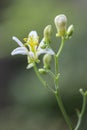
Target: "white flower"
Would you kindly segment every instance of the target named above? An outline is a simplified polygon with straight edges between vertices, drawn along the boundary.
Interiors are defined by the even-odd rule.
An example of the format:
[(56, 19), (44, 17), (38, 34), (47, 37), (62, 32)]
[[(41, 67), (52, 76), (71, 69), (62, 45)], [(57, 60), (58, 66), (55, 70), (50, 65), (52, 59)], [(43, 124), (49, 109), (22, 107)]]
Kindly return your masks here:
[(27, 55), (28, 63), (27, 69), (28, 68), (29, 68), (33, 67), (35, 62), (38, 63), (39, 61), (38, 56), (39, 58), (39, 55), (46, 53), (52, 55), (54, 55), (54, 51), (50, 48), (47, 47), (43, 49), (42, 48), (41, 49), (42, 45), (46, 44), (44, 42), (44, 38), (39, 44), (39, 38), (36, 31), (31, 31), (28, 36), (28, 38), (24, 38), (25, 43), (23, 44), (18, 38), (14, 37), (13, 36), (13, 40), (17, 42), (20, 47), (18, 47), (12, 51), (11, 55), (22, 54), (23, 55)]

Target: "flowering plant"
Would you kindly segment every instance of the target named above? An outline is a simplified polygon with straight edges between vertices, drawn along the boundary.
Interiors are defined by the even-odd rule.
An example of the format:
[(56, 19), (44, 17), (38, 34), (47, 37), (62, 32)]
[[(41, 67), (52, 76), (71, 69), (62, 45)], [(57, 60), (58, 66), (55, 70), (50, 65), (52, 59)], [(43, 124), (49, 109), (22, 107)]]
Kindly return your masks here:
[[(67, 28), (67, 17), (63, 14), (59, 14), (61, 15), (56, 16), (54, 20), (55, 25), (57, 30), (56, 37), (61, 39), (60, 47), (56, 50), (58, 51), (56, 53), (51, 47), (51, 37), (52, 29), (51, 25), (46, 26), (43, 33), (43, 38), (40, 42), (39, 39), (39, 37), (36, 31), (31, 31), (28, 36), (28, 38), (24, 38), (24, 44), (17, 38), (14, 36), (13, 35), (13, 40), (17, 42), (19, 46), (11, 52), (11, 55), (22, 54), (27, 56), (27, 60), (28, 66), (27, 64), (27, 69), (31, 69), (29, 68), (33, 67), (37, 76), (44, 86), (50, 90), (53, 93), (57, 100), (57, 102), (63, 115), (66, 122), (70, 130), (78, 130), (81, 123), (82, 118), (85, 110), (86, 102), (87, 91), (84, 92), (83, 89), (81, 89), (79, 90), (82, 96), (83, 96), (83, 100), (82, 109), (76, 111), (77, 113), (78, 118), (76, 126), (73, 126), (73, 125), (64, 107), (59, 90), (59, 86), (58, 82), (60, 74), (59, 75), (58, 63), (59, 57), (62, 51), (64, 44), (65, 41), (70, 39), (71, 38), (74, 31), (74, 27), (75, 26), (71, 25)], [(54, 82), (54, 88), (51, 87), (48, 82), (47, 82), (43, 79), (41, 75), (45, 73), (46, 74), (48, 73), (52, 78)], [(38, 69), (37, 66), (37, 65), (40, 61), (39, 56), (42, 54), (44, 54), (43, 59), (43, 67)], [(54, 61), (54, 65), (55, 71), (53, 72), (50, 67), (52, 58), (53, 55)]]

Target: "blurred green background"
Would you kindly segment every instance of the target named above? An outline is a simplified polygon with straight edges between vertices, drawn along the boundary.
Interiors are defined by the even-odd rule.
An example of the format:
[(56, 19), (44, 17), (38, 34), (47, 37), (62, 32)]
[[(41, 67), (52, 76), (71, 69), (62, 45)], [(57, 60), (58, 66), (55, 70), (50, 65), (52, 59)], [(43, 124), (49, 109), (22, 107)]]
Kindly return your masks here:
[[(0, 0), (0, 130), (59, 130), (68, 130), (68, 129), (57, 105), (56, 100), (42, 85), (39, 81), (34, 73), (33, 69), (26, 70), (27, 61), (26, 56), (20, 56), (22, 55), (12, 57), (10, 53), (13, 49), (17, 47), (17, 44), (12, 40), (12, 36), (17, 36), (21, 41), (25, 37), (27, 37), (28, 33), (32, 30), (37, 30), (38, 33), (41, 39), (43, 35), (43, 30), (46, 25), (52, 24), (53, 28), (53, 41), (52, 45), (55, 50), (58, 45), (58, 39), (55, 40), (56, 29), (54, 24), (54, 20), (55, 16), (62, 13), (66, 15), (68, 19), (68, 27), (70, 24), (74, 24), (75, 30), (74, 34), (72, 39), (65, 43), (65, 46), (59, 60), (60, 64), (60, 72), (61, 74), (59, 83), (60, 85), (60, 91), (67, 111), (71, 117), (72, 120), (76, 121), (75, 110), (77, 108), (81, 109), (82, 98), (79, 92), (79, 88), (84, 88), (82, 89), (87, 90), (87, 13), (86, 15), (87, 9), (87, 0), (34, 0), (36, 1), (28, 0)], [(83, 121), (79, 130), (87, 130), (87, 108), (86, 112), (83, 118)]]

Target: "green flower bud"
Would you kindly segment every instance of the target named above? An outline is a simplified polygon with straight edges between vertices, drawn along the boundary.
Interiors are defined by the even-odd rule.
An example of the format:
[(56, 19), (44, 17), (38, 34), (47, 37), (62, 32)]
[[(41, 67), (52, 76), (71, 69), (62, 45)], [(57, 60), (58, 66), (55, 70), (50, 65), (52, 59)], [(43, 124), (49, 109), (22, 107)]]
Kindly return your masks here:
[(72, 25), (70, 25), (67, 30), (67, 34), (68, 38), (72, 38), (71, 37), (74, 31), (74, 26)]
[(50, 54), (45, 54), (43, 58), (43, 60), (44, 68), (49, 69), (50, 69), (50, 64), (52, 57)]
[(46, 74), (46, 73), (45, 69), (41, 68), (38, 70), (40, 74)]
[(49, 25), (45, 27), (44, 32), (44, 39), (45, 43), (48, 43), (46, 44), (50, 43), (52, 31), (52, 27), (53, 26)]
[(67, 19), (65, 15), (63, 14), (59, 14), (61, 15), (56, 16), (54, 20), (55, 26), (56, 24), (57, 32), (56, 36), (61, 37), (65, 35), (66, 33), (66, 29)]
[(45, 49), (47, 46), (47, 44), (45, 44), (40, 47), (43, 49)]

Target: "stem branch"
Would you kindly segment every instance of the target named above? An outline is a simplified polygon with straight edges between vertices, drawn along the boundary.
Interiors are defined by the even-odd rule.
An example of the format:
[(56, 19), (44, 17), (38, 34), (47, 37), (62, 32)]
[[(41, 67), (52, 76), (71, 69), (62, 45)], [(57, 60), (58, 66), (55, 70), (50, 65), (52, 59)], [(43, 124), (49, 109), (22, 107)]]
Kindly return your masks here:
[(65, 40), (63, 36), (61, 39), (61, 41), (62, 39), (61, 44), (58, 51), (56, 56), (59, 57), (60, 54), (63, 48), (64, 42)]
[(46, 83), (40, 75), (37, 69), (36, 64), (34, 66), (34, 70), (38, 78), (41, 82), (43, 85), (44, 86), (46, 87)]
[(51, 92), (55, 93), (55, 91), (48, 85), (46, 81), (44, 81), (44, 80), (39, 73), (37, 68), (35, 63), (34, 68), (34, 70), (39, 80), (40, 80), (44, 87), (48, 88)]
[(78, 121), (76, 126), (74, 130), (78, 130), (79, 127), (81, 123), (83, 115), (85, 110), (86, 104), (86, 97), (85, 93), (82, 94), (83, 98), (83, 101), (82, 108), (80, 113), (78, 113)]

